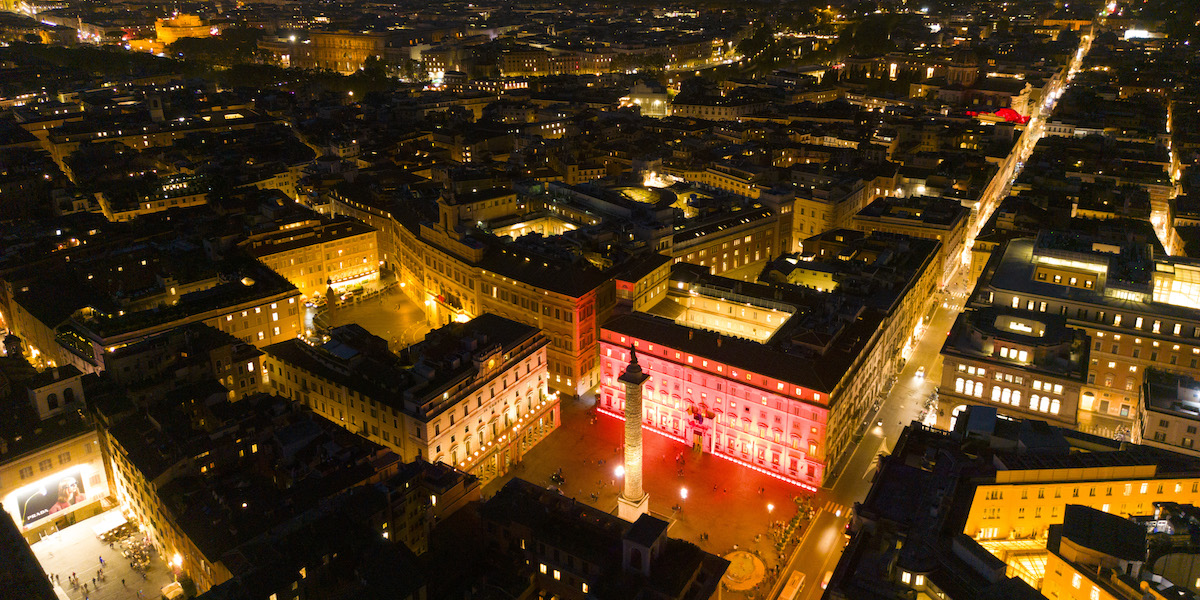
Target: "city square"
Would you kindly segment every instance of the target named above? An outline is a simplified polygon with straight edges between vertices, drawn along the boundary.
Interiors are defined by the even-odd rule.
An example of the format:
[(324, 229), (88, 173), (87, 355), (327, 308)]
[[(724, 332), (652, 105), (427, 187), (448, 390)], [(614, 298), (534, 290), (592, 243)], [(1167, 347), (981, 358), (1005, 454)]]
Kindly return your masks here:
[[(115, 518), (124, 521), (118, 508), (84, 520), (64, 530), (48, 535), (32, 545), (33, 551), (57, 588), (71, 600), (128, 600), (157, 599), (163, 596), (165, 587), (176, 581), (170, 556), (164, 559), (149, 546), (146, 550), (145, 567), (133, 568), (134, 561), (125, 555), (145, 537), (141, 531), (133, 531), (111, 544), (102, 541), (93, 529)], [(75, 577), (78, 583), (70, 582), (71, 576)]]
[[(814, 507), (814, 494), (792, 484), (713, 455), (699, 452), (646, 428), (644, 435), (644, 487), (650, 498), (649, 513), (670, 522), (670, 536), (687, 540), (721, 556), (737, 551), (753, 553), (767, 570), (780, 566), (782, 557), (776, 549), (773, 524), (786, 523), (794, 516), (803, 515), (810, 507), (833, 512), (850, 508), (830, 502)], [(593, 398), (586, 396), (578, 400), (563, 401), (562, 422), (558, 429), (523, 456), (515, 471), (489, 482), (483, 495), (493, 494), (514, 476), (554, 489), (576, 500), (615, 514), (622, 481), (623, 420), (595, 411)], [(775, 580), (765, 576), (762, 584), (743, 591), (730, 591), (726, 596), (764, 597), (764, 592)], [(800, 528), (786, 550), (792, 551), (806, 531)], [(557, 485), (550, 477), (561, 470), (563, 482)]]

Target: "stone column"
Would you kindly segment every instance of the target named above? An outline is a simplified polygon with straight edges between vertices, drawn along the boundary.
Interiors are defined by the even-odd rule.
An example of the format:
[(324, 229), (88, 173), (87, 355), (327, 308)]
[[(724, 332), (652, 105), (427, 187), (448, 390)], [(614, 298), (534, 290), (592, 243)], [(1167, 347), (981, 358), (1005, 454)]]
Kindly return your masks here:
[(648, 496), (642, 486), (642, 466), (643, 462), (642, 441), (642, 387), (649, 376), (643, 373), (637, 361), (635, 352), (630, 348), (631, 361), (618, 380), (625, 385), (625, 397), (624, 412), (625, 420), (624, 483), (623, 491), (618, 499), (618, 514), (623, 520), (634, 521), (639, 516), (648, 512)]

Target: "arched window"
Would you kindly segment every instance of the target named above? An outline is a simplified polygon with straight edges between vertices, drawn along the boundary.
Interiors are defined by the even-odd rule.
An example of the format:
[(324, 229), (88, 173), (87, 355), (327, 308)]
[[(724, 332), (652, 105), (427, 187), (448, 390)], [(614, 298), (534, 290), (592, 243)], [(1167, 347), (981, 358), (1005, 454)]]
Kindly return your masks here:
[(1019, 407), (1021, 402), (1021, 392), (1018, 390), (1014, 390), (1012, 397), (1012, 404), (1017, 407)]
[(50, 410), (57, 409), (59, 405), (58, 396), (54, 393), (50, 393), (47, 397), (47, 402)]
[(974, 397), (982, 397), (983, 393), (983, 384), (980, 382), (974, 382)]
[(959, 405), (953, 409), (950, 422), (950, 429), (953, 430), (959, 414), (967, 408), (966, 405)]
[(1001, 388), (998, 386), (993, 386), (991, 400), (995, 402), (999, 402), (1001, 395)]
[(1011, 398), (1011, 390), (1005, 388), (1002, 392), (1002, 402), (1009, 405)]
[(1032, 410), (1038, 410), (1040, 396), (1034, 393), (1031, 397), (1029, 408)]
[(960, 377), (955, 380), (955, 391), (958, 393), (964, 393), (964, 379)]
[(63, 394), (64, 404), (72, 404), (75, 400), (75, 395), (74, 388), (69, 387), (64, 390)]
[(1050, 412), (1055, 415), (1059, 414), (1060, 406), (1060, 401), (1057, 399), (1052, 399), (1050, 406)]

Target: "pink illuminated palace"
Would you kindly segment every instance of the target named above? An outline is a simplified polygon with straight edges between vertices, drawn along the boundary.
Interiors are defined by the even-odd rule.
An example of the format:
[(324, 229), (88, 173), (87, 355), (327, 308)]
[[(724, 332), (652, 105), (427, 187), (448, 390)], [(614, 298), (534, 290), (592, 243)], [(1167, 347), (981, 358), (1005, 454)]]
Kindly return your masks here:
[(601, 386), (598, 398), (599, 409), (620, 418), (624, 409), (624, 387), (618, 380), (635, 350), (642, 369), (649, 377), (643, 388), (643, 426), (687, 445), (810, 489), (820, 486), (831, 468), (852, 449), (855, 432), (862, 429), (907, 351), (914, 346), (932, 299), (938, 269), (929, 269), (940, 243), (902, 236), (838, 230), (805, 240), (805, 254), (787, 255), (770, 263), (756, 283), (712, 275), (705, 266), (674, 264), (663, 299), (650, 308), (611, 318), (600, 331)]
[[(699, 449), (726, 457), (806, 487), (814, 487), (820, 484), (826, 466), (823, 443), (829, 411), (823, 394), (799, 385), (784, 373), (771, 368), (747, 369), (739, 364), (750, 364), (758, 355), (772, 351), (756, 343), (736, 338), (724, 338), (712, 332), (690, 330), (658, 317), (637, 313), (613, 319), (601, 333), (602, 381), (600, 407), (618, 415), (624, 410), (624, 387), (617, 379), (630, 362), (630, 349), (637, 351), (639, 364), (650, 377), (643, 388), (643, 425)], [(673, 344), (665, 340), (673, 335), (680, 338)], [(696, 353), (681, 349), (685, 345)]]

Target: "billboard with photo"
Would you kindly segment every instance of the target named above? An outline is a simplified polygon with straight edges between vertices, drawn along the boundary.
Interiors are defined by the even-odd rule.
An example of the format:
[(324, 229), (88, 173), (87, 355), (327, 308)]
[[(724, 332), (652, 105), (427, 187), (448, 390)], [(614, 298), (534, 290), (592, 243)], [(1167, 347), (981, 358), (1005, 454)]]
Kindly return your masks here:
[(65, 470), (44, 479), (17, 492), (15, 496), (15, 507), (19, 512), (21, 524), (26, 527), (43, 518), (53, 516), (62, 512), (70, 512), (77, 505), (86, 504), (85, 482), (81, 467), (77, 466)]

